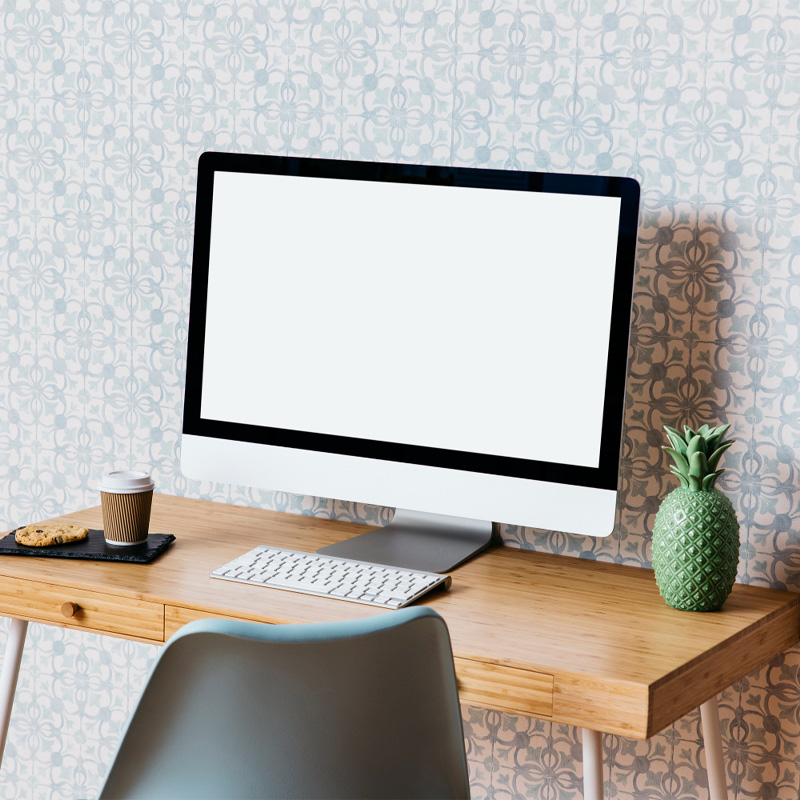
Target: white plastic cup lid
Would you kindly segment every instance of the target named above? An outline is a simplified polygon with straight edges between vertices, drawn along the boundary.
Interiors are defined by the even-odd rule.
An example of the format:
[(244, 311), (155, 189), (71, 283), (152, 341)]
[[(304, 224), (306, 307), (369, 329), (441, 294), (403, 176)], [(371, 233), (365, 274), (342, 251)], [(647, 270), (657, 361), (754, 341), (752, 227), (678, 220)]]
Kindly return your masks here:
[(154, 489), (155, 485), (150, 475), (146, 472), (131, 470), (119, 470), (105, 473), (99, 485), (100, 491), (111, 493), (124, 494), (132, 494), (145, 492)]

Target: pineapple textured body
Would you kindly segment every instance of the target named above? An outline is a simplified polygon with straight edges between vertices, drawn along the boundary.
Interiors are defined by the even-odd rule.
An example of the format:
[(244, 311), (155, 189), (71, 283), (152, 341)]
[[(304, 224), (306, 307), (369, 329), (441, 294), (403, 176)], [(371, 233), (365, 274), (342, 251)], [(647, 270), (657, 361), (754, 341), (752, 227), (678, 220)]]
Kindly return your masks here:
[(653, 564), (659, 589), (666, 602), (676, 609), (692, 611), (714, 611), (720, 609), (730, 593), (736, 578), (739, 554), (739, 524), (730, 500), (717, 489), (701, 490), (679, 487), (671, 492), (664, 500), (656, 516), (652, 546)]

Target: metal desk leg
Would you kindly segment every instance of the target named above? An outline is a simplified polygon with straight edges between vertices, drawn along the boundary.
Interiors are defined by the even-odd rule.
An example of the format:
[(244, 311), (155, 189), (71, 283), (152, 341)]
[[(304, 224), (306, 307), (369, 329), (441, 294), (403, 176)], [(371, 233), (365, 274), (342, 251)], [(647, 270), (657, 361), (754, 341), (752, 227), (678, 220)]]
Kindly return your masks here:
[(603, 756), (602, 733), (597, 731), (581, 728), (583, 757), (583, 772), (584, 800), (603, 800)]
[(717, 699), (714, 697), (700, 706), (702, 731), (707, 769), (709, 789), (709, 800), (728, 800), (726, 777), (723, 759), (722, 744), (718, 711)]
[(27, 621), (11, 618), (5, 653), (2, 663), (2, 671), (0, 675), (0, 767), (2, 764), (2, 759), (7, 736), (17, 681), (28, 625)]

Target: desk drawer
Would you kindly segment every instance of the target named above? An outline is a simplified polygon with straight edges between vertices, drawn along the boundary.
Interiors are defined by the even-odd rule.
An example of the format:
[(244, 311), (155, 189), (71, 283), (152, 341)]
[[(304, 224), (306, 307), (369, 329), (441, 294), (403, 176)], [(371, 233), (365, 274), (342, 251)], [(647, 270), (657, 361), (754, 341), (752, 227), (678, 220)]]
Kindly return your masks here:
[(214, 613), (214, 612), (178, 606), (165, 605), (164, 624), (164, 642), (170, 638), (182, 627), (190, 622), (201, 619), (211, 618), (228, 620), (260, 622), (259, 620)]
[(463, 703), (514, 713), (542, 717), (552, 717), (554, 676), (547, 674), (457, 657), (454, 659), (460, 699)]
[(163, 642), (164, 630), (164, 607), (160, 604), (47, 583), (0, 576), (0, 614), (70, 628), (88, 630), (142, 640)]

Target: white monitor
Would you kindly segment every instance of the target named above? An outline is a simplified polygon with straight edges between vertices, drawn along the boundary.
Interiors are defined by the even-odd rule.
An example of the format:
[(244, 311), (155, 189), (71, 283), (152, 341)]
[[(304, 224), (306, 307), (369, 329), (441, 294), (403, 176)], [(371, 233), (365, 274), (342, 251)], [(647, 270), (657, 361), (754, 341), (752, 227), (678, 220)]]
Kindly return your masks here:
[[(502, 522), (597, 536), (609, 535), (614, 524), (639, 194), (638, 184), (631, 179), (214, 153), (205, 153), (199, 166), (181, 468), (188, 477), (350, 500), (457, 518), (460, 527), (470, 529), (470, 520)], [(336, 554), (441, 571), (451, 568), (453, 555), (426, 555), (422, 537), (416, 534), (402, 545), (350, 545)], [(489, 542), (485, 524), (467, 534)], [(425, 519), (417, 515), (406, 519), (406, 529)]]

